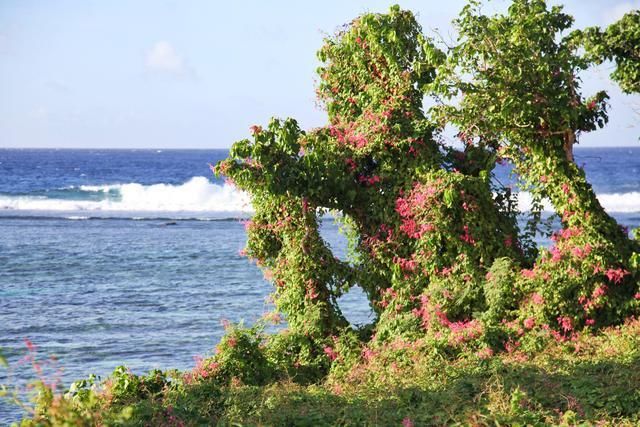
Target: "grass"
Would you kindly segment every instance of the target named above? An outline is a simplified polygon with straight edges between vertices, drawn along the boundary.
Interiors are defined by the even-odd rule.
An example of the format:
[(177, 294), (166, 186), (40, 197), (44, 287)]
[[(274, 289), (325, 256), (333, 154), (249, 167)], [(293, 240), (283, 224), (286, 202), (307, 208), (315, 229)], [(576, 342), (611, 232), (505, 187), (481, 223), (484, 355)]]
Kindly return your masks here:
[(143, 377), (134, 375), (121, 367), (102, 383), (80, 382), (64, 395), (41, 386), (34, 417), (22, 421), (22, 425), (154, 425), (177, 426), (214, 425), (314, 426), (331, 425), (375, 426), (468, 425), (480, 426), (511, 425), (587, 425), (640, 426), (640, 320), (631, 320), (623, 325), (603, 330), (596, 334), (584, 333), (571, 342), (548, 341), (545, 347), (529, 353), (523, 351), (505, 352), (483, 358), (463, 353), (454, 357), (441, 355), (424, 343), (402, 348), (380, 348), (375, 357), (361, 358), (350, 364), (335, 363), (324, 380), (313, 384), (301, 384), (286, 376), (266, 380), (260, 385), (244, 383), (236, 377), (213, 376), (185, 382), (185, 372), (152, 372)]

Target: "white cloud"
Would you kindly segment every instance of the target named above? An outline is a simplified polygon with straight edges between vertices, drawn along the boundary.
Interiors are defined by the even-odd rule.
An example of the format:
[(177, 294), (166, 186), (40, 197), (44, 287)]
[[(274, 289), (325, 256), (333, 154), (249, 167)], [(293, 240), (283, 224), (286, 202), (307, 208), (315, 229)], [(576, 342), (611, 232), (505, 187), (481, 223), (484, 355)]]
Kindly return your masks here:
[(612, 7), (606, 10), (603, 17), (603, 25), (608, 25), (613, 23), (619, 20), (625, 14), (633, 10), (640, 9), (640, 0), (632, 0), (619, 3)]
[(183, 59), (174, 48), (173, 45), (166, 41), (159, 41), (147, 52), (146, 63), (147, 68), (152, 70), (168, 72), (176, 74), (183, 74), (188, 70)]

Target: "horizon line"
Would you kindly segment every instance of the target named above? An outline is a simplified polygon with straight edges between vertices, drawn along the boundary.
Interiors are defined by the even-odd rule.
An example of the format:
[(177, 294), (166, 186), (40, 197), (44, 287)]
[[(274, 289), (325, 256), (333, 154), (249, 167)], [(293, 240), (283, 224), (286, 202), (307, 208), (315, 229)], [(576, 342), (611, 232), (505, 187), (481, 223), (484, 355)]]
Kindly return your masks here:
[[(0, 150), (115, 150), (152, 150), (156, 151), (169, 150), (175, 151), (180, 150), (227, 150), (231, 148), (231, 146), (227, 147), (214, 147), (210, 148), (202, 147), (45, 147), (32, 146), (34, 147), (0, 147)], [(577, 144), (572, 148), (577, 149), (606, 148), (640, 148), (640, 142), (635, 145), (581, 145)]]

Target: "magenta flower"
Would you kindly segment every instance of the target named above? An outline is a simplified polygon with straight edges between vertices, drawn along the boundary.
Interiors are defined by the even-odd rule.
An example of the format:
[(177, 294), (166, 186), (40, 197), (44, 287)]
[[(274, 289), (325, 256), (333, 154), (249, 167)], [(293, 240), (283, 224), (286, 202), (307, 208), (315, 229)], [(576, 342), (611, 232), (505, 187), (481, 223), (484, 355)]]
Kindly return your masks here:
[(592, 299), (593, 297), (594, 299), (605, 295), (608, 288), (604, 285), (600, 285), (593, 291), (592, 295)]
[(535, 292), (534, 292), (531, 297), (531, 301), (535, 304), (537, 305), (541, 305), (544, 304), (544, 298), (539, 294)]
[(524, 327), (527, 329), (532, 329), (535, 325), (535, 319), (531, 317), (530, 317), (526, 319), (525, 319), (523, 323)]
[(573, 323), (571, 318), (567, 316), (559, 316), (557, 320), (562, 330), (566, 332), (573, 330)]
[(610, 281), (616, 284), (620, 284), (626, 275), (630, 274), (629, 272), (621, 268), (617, 268), (619, 269), (608, 269), (605, 273), (605, 274), (609, 280)]
[(412, 420), (408, 417), (407, 417), (403, 419), (402, 424), (403, 427), (414, 427), (414, 424)]
[(329, 346), (325, 346), (324, 348), (324, 352), (329, 358), (332, 361), (336, 360), (338, 356), (338, 354), (333, 348)]

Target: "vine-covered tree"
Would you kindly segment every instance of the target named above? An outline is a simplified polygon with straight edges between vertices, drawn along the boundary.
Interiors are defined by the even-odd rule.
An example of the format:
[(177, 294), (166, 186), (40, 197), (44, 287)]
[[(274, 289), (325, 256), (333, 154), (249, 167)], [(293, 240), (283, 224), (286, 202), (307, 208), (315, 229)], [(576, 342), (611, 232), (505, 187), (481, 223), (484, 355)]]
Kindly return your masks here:
[[(286, 354), (292, 366), (325, 366), (337, 358), (336, 346), (371, 349), (398, 339), (408, 341), (427, 340), (436, 348), (506, 349), (545, 335), (568, 341), (580, 329), (615, 324), (640, 311), (640, 244), (602, 208), (582, 169), (573, 160), (573, 147), (583, 134), (605, 126), (608, 120), (606, 92), (587, 97), (581, 93), (579, 72), (610, 58), (619, 66), (612, 76), (627, 91), (638, 90), (638, 12), (630, 14), (603, 32), (599, 28), (569, 32), (574, 21), (557, 6), (549, 8), (544, 0), (514, 0), (506, 13), (493, 16), (482, 15), (479, 1), (470, 0), (455, 23), (459, 34), (456, 46), (441, 45), (424, 35), (412, 13), (395, 6), (386, 14), (364, 14), (324, 41), (320, 54), (318, 96), (328, 114), (328, 125), (305, 133), (293, 119), (273, 119), (265, 128), (253, 126), (253, 138), (237, 142), (215, 169), (251, 195), (256, 214), (247, 225), (248, 241), (246, 253), (262, 266), (275, 285), (274, 304), (288, 322), (289, 329), (272, 339), (274, 351)], [(492, 179), (496, 163), (510, 161), (523, 189), (533, 193), (534, 203), (526, 229), (518, 226), (516, 196)], [(365, 290), (376, 317), (373, 324), (358, 328), (348, 324), (335, 301), (355, 284)], [(349, 261), (337, 260), (319, 233), (320, 216), (331, 209), (346, 226), (351, 252)], [(534, 242), (544, 199), (548, 199), (562, 221), (551, 248), (538, 250)], [(448, 147), (440, 136), (448, 125), (458, 128), (463, 149)], [(424, 108), (424, 97), (431, 98), (429, 110)]]

